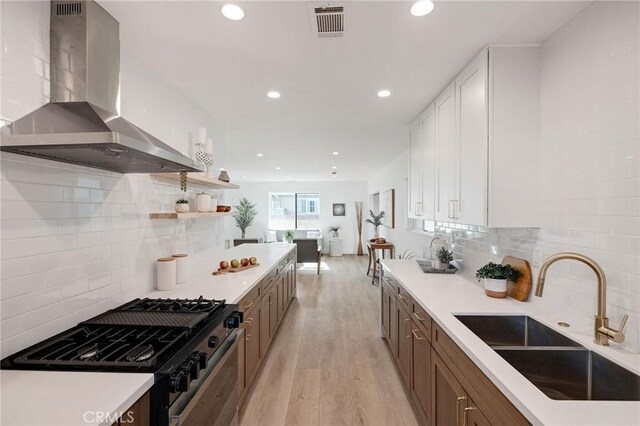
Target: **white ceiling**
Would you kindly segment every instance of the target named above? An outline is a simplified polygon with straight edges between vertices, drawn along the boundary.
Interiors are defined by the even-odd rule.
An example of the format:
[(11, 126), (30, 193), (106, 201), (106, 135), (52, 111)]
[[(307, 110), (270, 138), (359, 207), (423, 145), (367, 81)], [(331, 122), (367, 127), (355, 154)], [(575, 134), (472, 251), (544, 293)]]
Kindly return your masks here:
[[(227, 127), (226, 166), (234, 180), (330, 180), (331, 166), (338, 166), (338, 181), (366, 180), (372, 171), (387, 163), (407, 146), (406, 126), (483, 46), (489, 43), (523, 43), (543, 41), (584, 7), (588, 2), (556, 1), (506, 1), (438, 2), (430, 15), (418, 18), (408, 13), (412, 2), (392, 1), (367, 1), (345, 2), (345, 33), (342, 39), (319, 39), (313, 34), (310, 7), (318, 3), (299, 1), (240, 1), (246, 17), (240, 21), (229, 21), (220, 14), (221, 2), (201, 1), (102, 1), (103, 6), (120, 21), (122, 48), (133, 54)], [(389, 89), (393, 94), (384, 100), (375, 96), (379, 89)], [(268, 90), (277, 90), (283, 95), (277, 101), (266, 97)], [(339, 157), (331, 155), (332, 151), (340, 151)], [(255, 157), (258, 152), (266, 154), (261, 158)]]

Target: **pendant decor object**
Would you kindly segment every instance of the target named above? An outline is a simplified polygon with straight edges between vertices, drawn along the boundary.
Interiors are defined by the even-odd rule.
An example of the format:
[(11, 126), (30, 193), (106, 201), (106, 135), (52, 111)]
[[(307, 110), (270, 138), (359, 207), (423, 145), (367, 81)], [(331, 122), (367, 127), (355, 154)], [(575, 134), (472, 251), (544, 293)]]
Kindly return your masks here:
[(222, 169), (221, 170), (219, 177), (218, 175), (218, 180), (229, 183), (230, 179), (229, 176), (226, 170)]
[(180, 188), (182, 192), (186, 192), (187, 188), (187, 172), (185, 171), (181, 171), (179, 172), (180, 178)]

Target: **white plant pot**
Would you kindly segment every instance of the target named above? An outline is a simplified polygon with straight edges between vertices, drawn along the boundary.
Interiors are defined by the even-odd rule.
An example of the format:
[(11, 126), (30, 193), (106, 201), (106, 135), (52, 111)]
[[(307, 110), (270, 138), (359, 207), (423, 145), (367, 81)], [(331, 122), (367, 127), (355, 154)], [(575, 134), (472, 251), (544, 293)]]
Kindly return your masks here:
[(178, 213), (187, 213), (190, 211), (189, 204), (180, 203), (176, 203), (175, 206), (175, 211)]
[(499, 298), (507, 298), (507, 279), (498, 279), (484, 278), (485, 290), (485, 294), (490, 297)]

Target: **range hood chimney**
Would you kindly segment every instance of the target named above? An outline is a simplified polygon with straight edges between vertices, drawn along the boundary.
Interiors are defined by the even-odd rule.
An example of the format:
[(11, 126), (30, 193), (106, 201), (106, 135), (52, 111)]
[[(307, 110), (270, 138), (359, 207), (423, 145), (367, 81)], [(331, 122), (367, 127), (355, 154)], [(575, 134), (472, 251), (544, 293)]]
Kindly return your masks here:
[(93, 0), (75, 1), (51, 1), (50, 56), (51, 102), (1, 129), (0, 150), (74, 164), (123, 173), (144, 173), (194, 171), (202, 171), (194, 161), (126, 120), (119, 115), (120, 83), (120, 56), (119, 23), (105, 10)]

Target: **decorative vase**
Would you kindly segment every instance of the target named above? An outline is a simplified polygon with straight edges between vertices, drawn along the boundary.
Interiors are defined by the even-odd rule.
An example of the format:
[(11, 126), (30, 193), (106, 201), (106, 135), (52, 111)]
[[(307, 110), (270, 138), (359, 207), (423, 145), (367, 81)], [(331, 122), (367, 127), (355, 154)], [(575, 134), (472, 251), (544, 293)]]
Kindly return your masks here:
[(218, 175), (218, 180), (225, 182), (229, 182), (230, 180), (229, 176), (226, 170), (221, 170), (219, 177)]
[(485, 278), (484, 280), (485, 290), (485, 294), (490, 297), (499, 298), (507, 298), (507, 279), (497, 279)]
[(207, 161), (209, 156), (207, 152), (205, 150), (205, 144), (203, 143), (197, 143), (193, 146), (195, 146), (195, 150), (194, 159), (201, 167), (201, 168), (205, 170), (204, 172), (206, 175), (207, 171)]
[(190, 211), (189, 204), (187, 203), (176, 203), (175, 206), (175, 211), (178, 213), (187, 213)]

